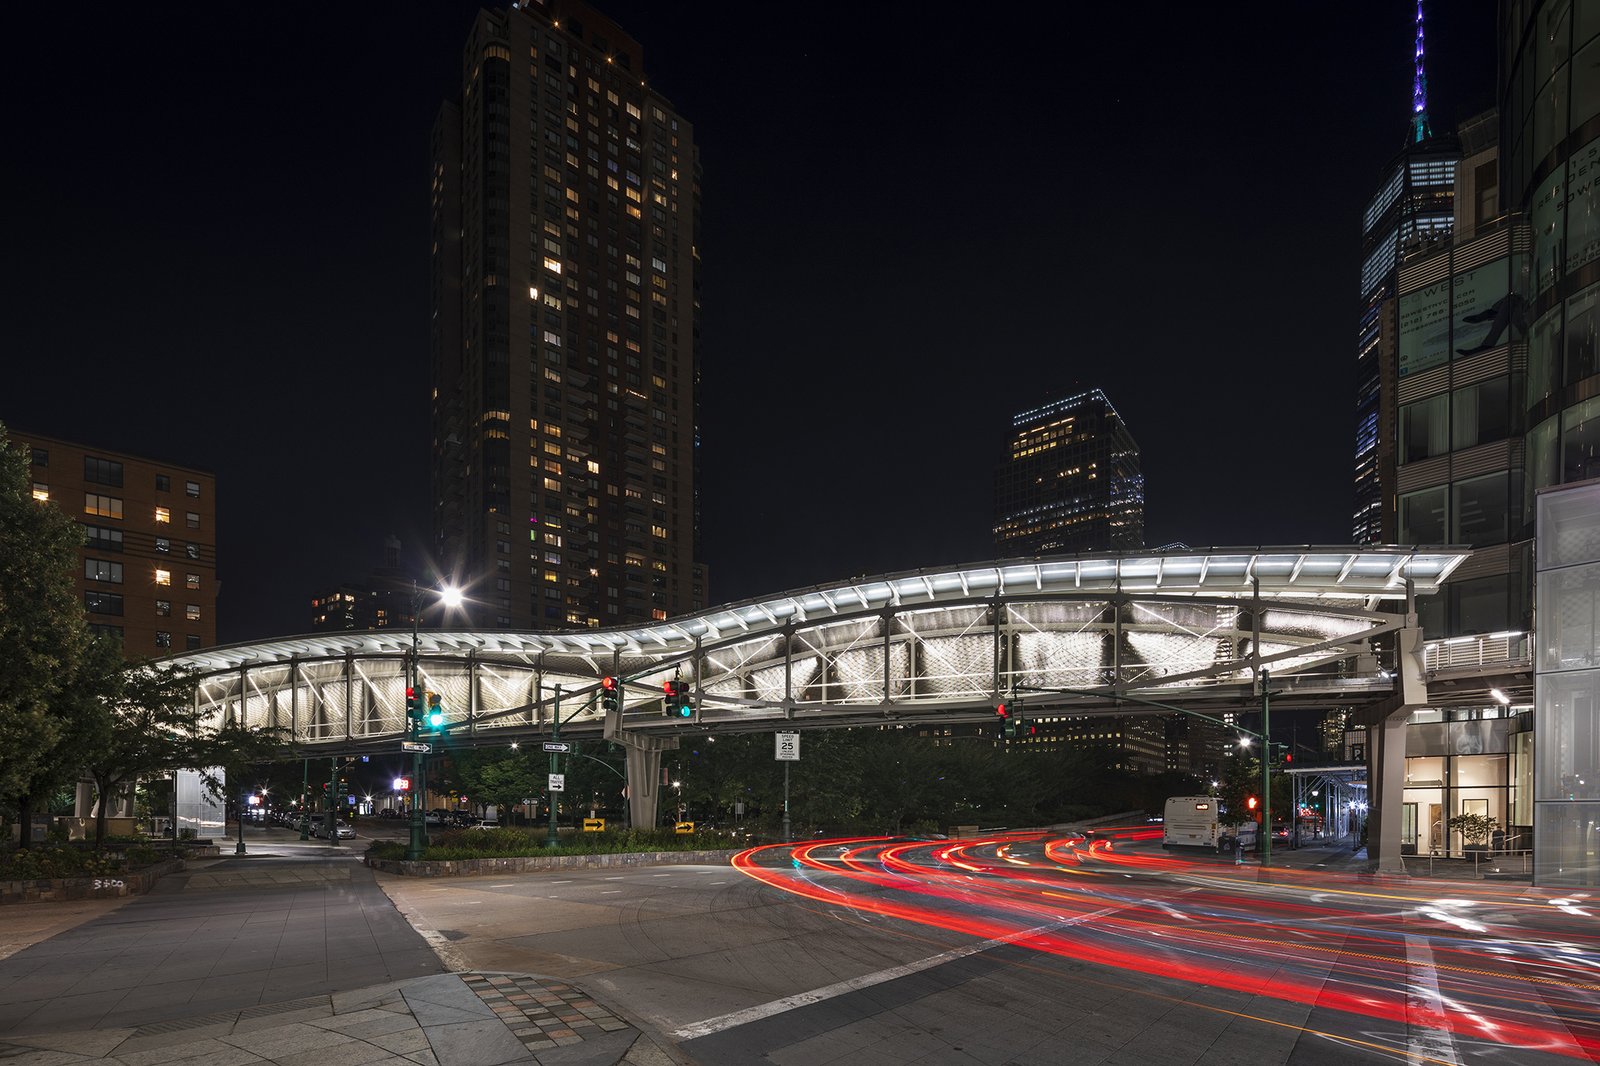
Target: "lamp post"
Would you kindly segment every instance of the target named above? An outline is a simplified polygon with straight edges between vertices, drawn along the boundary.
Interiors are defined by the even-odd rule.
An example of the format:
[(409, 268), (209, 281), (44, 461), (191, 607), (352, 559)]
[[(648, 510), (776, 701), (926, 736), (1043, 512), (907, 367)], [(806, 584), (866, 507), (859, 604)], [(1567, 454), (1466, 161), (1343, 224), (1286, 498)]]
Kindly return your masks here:
[[(412, 696), (407, 708), (408, 715), (407, 732), (412, 740), (417, 740), (420, 735), (422, 704), (419, 645), (422, 588), (413, 580), (413, 592), (411, 605), (413, 618), (412, 641), (407, 687)], [(413, 751), (412, 789), (409, 838), (406, 856), (407, 861), (417, 861), (421, 859), (425, 846), (424, 818), (422, 804), (426, 786), (423, 776), (424, 763), (422, 752)], [(439, 590), (439, 601), (447, 610), (459, 607), (464, 599), (461, 590), (453, 586), (446, 586)]]
[(238, 832), (236, 848), (236, 855), (246, 855), (246, 849), (243, 837), (243, 826), (245, 814), (246, 800), (242, 792), (239, 799), (238, 822)]

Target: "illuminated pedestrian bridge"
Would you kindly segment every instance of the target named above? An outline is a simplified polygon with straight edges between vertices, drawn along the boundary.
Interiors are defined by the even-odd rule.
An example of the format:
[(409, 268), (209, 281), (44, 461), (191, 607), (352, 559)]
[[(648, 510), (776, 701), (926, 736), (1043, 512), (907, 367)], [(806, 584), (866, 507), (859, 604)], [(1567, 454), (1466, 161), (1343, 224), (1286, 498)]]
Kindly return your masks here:
[[(621, 680), (621, 713), (607, 731), (638, 734), (834, 725), (973, 721), (992, 717), (994, 700), (1011, 691), (1028, 692), (1030, 703), (1091, 713), (1136, 710), (1140, 698), (1220, 710), (1245, 706), (1262, 671), (1269, 671), (1275, 701), (1318, 705), (1379, 699), (1395, 691), (1390, 672), (1379, 668), (1395, 642), (1378, 640), (1405, 627), (1407, 598), (1432, 593), (1469, 554), (1468, 550), (1373, 547), (1307, 547), (1085, 555), (1004, 561), (869, 577), (752, 600), (638, 628), (537, 632), (429, 630), (317, 634), (208, 649), (168, 660), (197, 670), (197, 702), (219, 720), (282, 729), (305, 754), (385, 749), (404, 733), (407, 665), (415, 643), (423, 685), (439, 695), (455, 743), (492, 743), (549, 733), (558, 714), (562, 733), (597, 735), (605, 725), (598, 696), (601, 677)], [(689, 718), (663, 715), (663, 683), (680, 680), (694, 707)]]

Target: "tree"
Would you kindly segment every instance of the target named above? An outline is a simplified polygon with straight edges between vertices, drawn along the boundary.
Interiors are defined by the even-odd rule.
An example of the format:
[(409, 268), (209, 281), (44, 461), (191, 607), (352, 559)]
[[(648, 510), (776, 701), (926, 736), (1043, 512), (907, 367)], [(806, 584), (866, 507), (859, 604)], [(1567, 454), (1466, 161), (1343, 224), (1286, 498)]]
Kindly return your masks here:
[(63, 733), (50, 704), (75, 669), (84, 649), (87, 632), (73, 577), (83, 534), (71, 517), (58, 508), (42, 504), (33, 497), (30, 458), (12, 445), (4, 426), (0, 424), (0, 649), (0, 688), (7, 696), (0, 704), (0, 799), (16, 802), (33, 789), (32, 778)]
[(84, 710), (93, 716), (83, 760), (97, 790), (95, 845), (103, 844), (109, 803), (141, 778), (168, 773), (181, 768), (210, 767), (218, 753), (214, 740), (203, 733), (204, 712), (194, 706), (195, 672), (145, 661), (128, 664)]
[[(55, 742), (38, 750), (36, 763), (20, 793), (18, 805), (21, 823), (27, 828), (35, 804), (47, 802), (50, 796), (75, 784), (84, 772), (84, 755), (96, 738), (99, 707), (102, 701), (117, 691), (125, 668), (120, 642), (111, 637), (91, 638), (69, 678), (51, 700), (50, 708), (56, 731)], [(29, 834), (24, 830), (21, 845), (29, 846)]]
[(1218, 824), (1226, 827), (1237, 826), (1252, 820), (1253, 813), (1248, 806), (1247, 799), (1259, 792), (1259, 763), (1239, 752), (1229, 760), (1218, 792), (1219, 808)]

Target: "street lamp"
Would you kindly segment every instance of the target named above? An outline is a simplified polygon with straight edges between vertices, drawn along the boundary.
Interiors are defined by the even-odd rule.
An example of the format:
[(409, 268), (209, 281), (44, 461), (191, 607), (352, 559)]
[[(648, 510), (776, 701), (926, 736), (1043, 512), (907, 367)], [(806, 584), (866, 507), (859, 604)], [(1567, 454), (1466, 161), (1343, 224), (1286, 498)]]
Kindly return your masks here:
[[(407, 688), (412, 700), (408, 702), (407, 734), (413, 733), (420, 719), (421, 707), (412, 707), (411, 702), (421, 701), (419, 640), (422, 603), (422, 588), (413, 580), (412, 611), (412, 644)], [(425, 845), (425, 835), (422, 804), (426, 786), (423, 755), (420, 751), (413, 751), (412, 803), (409, 840), (406, 855), (408, 862), (421, 860)], [(438, 601), (447, 609), (461, 607), (465, 594), (457, 587), (448, 585), (438, 590)]]

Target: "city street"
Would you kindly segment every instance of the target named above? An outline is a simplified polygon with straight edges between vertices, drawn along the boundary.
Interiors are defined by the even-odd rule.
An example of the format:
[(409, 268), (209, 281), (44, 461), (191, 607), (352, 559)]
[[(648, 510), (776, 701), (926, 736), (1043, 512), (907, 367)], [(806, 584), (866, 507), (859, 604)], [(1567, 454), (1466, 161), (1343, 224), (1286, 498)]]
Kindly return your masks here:
[(1513, 884), (1383, 880), (1336, 869), (1339, 853), (1310, 850), (1282, 857), (1291, 868), (1264, 872), (1208, 858), (1174, 859), (1147, 841), (1053, 842), (1024, 836), (996, 841), (905, 845), (831, 842), (760, 850), (727, 867), (681, 867), (432, 881), (384, 877), (382, 883), (413, 922), (445, 939), (457, 966), (537, 972), (567, 978), (673, 1036), (683, 1051), (703, 1063), (791, 1062), (1160, 1063), (1587, 1061), (1600, 1047), (1594, 1017), (1600, 990), (1588, 969), (1596, 947), (1584, 901)]
[(1362, 873), (1346, 846), (1285, 852), (1271, 871), (1209, 855), (1168, 855), (1138, 827), (1092, 836), (1020, 833), (966, 841), (828, 840), (755, 849), (724, 865), (572, 869), (443, 880), (373, 874), (356, 860), (366, 841), (337, 848), (282, 830), (246, 829), (248, 856), (197, 864), (143, 898), (73, 907), (51, 920), (44, 905), (10, 908), (37, 932), (0, 964), (0, 1053), (41, 1066), (116, 1059), (151, 1066), (220, 1054), (239, 1064), (329, 1057), (420, 1066), (489, 1066), (503, 1062), (663, 1063), (670, 1054), (700, 1063), (1131, 1063), (1567, 1062), (1591, 1060), (1600, 1048), (1590, 900), (1511, 883), (1378, 878)]

